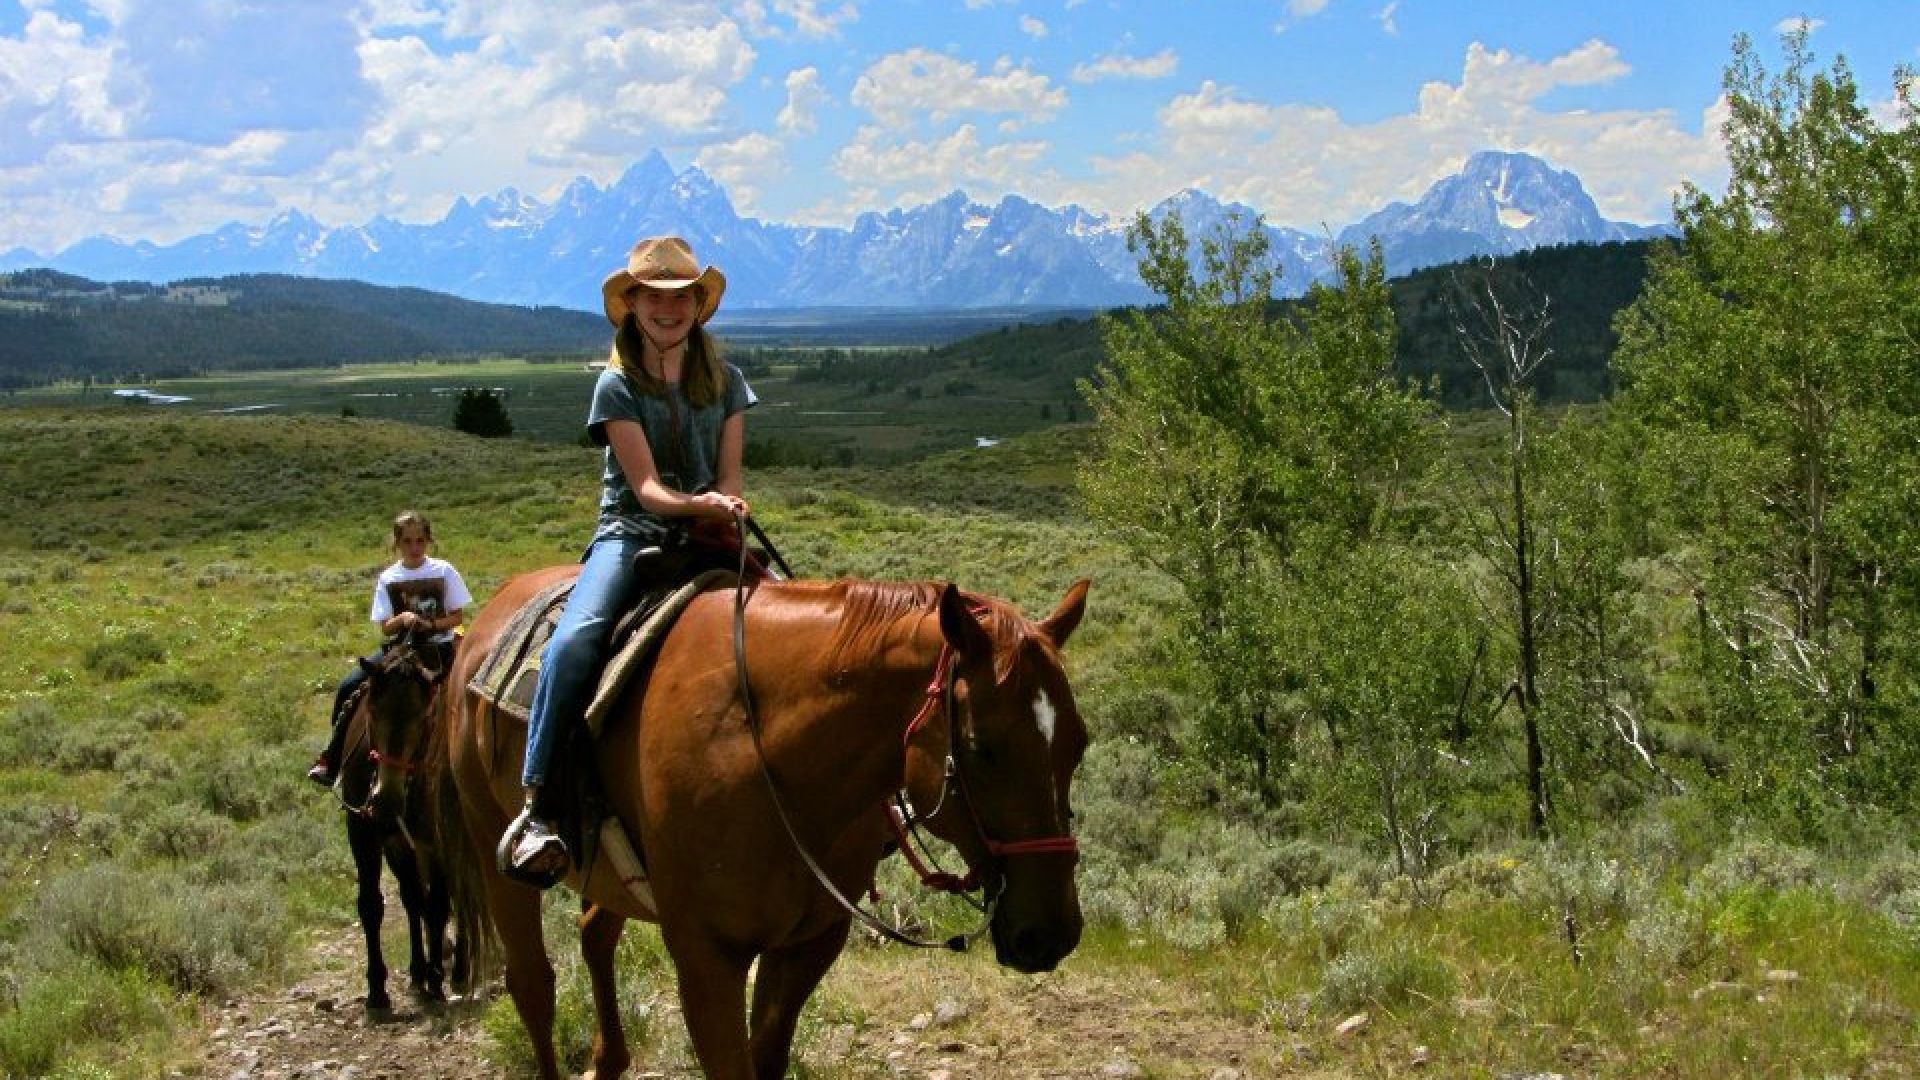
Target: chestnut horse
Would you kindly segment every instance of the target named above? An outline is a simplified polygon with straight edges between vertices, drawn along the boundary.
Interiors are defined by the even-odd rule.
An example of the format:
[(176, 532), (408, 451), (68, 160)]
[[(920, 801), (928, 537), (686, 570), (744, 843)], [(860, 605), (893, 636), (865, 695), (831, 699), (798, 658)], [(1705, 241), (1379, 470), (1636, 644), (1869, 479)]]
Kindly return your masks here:
[[(353, 702), (337, 791), (346, 812), (346, 829), (357, 872), (357, 910), (365, 941), (367, 1009), (391, 1009), (380, 933), (385, 904), (381, 889), (382, 860), (395, 876), (409, 931), (409, 978), (414, 995), (427, 1000), (445, 1000), (445, 937), (450, 918), (450, 892), (440, 853), (428, 784), (410, 782), (425, 759), (444, 660), (437, 649), (405, 640), (390, 646), (380, 660), (360, 660), (367, 677)], [(454, 979), (457, 985), (466, 982), (465, 950), (457, 943), (454, 949)]]
[[(957, 849), (991, 906), (991, 934), (998, 961), (1022, 972), (1048, 971), (1077, 946), (1082, 926), (1074, 875), (1079, 856), (1070, 829), (1069, 786), (1088, 739), (1058, 652), (1082, 617), (1088, 582), (1077, 582), (1049, 618), (1033, 624), (1004, 602), (929, 583), (789, 581), (713, 589), (694, 598), (664, 641), (646, 687), (615, 702), (599, 739), (596, 759), (611, 807), (644, 855), (651, 895), (625, 888), (603, 846), (595, 865), (566, 879), (582, 898), (581, 940), (598, 1018), (590, 1078), (610, 1080), (631, 1064), (617, 1012), (612, 956), (627, 919), (657, 922), (673, 963), (692, 1047), (710, 1080), (771, 1080), (785, 1075), (800, 1011), (845, 945), (853, 914), (839, 899), (866, 894), (892, 837), (886, 801), (903, 790), (914, 806), (939, 808), (921, 823)], [(560, 1076), (553, 1043), (554, 977), (541, 935), (541, 893), (496, 871), (494, 845), (519, 805), (524, 725), (462, 688), (450, 711), (445, 765), (472, 841), (458, 865), (481, 874), (491, 922), (505, 951), (506, 981), (545, 1079)], [(518, 608), (577, 567), (552, 567), (508, 581), (476, 620), (455, 663), (453, 687), (463, 688)], [(756, 961), (750, 1014), (745, 988)]]

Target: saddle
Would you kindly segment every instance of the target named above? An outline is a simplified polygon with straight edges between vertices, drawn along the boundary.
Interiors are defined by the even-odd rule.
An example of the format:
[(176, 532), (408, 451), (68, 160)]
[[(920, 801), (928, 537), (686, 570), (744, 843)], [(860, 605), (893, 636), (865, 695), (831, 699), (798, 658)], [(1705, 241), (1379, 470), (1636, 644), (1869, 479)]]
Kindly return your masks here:
[[(469, 688), (497, 709), (527, 723), (544, 649), (554, 632), (574, 583), (571, 579), (551, 586), (521, 607), (469, 681)], [(597, 738), (608, 710), (635, 673), (646, 667), (678, 615), (695, 596), (717, 585), (731, 582), (735, 575), (725, 570), (708, 570), (683, 585), (649, 589), (617, 625), (611, 641), (611, 652), (586, 715), (589, 734)]]
[[(565, 733), (555, 763), (555, 778), (548, 786), (572, 793), (573, 798), (553, 807), (555, 822), (583, 871), (594, 867), (597, 847), (603, 847), (624, 885), (648, 911), (653, 905), (642, 855), (608, 807), (591, 758), (609, 710), (635, 678), (643, 680), (671, 625), (695, 597), (713, 588), (731, 585), (738, 575), (724, 569), (710, 569), (682, 584), (649, 588), (617, 624), (606, 663), (585, 716), (584, 730)], [(575, 583), (570, 580), (552, 585), (522, 606), (476, 669), (467, 686), (497, 709), (527, 723), (543, 655)]]

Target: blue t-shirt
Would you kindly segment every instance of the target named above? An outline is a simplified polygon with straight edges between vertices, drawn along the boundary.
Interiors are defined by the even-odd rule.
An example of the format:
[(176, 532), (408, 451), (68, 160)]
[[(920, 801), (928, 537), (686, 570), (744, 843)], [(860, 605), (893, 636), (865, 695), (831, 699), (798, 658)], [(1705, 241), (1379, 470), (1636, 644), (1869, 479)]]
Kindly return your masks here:
[(727, 386), (722, 399), (701, 409), (690, 404), (679, 383), (668, 383), (666, 395), (639, 394), (627, 378), (610, 367), (596, 381), (587, 423), (588, 433), (604, 450), (600, 515), (594, 538), (633, 537), (652, 542), (667, 542), (686, 520), (669, 520), (643, 508), (605, 437), (605, 423), (619, 419), (640, 423), (662, 483), (675, 490), (691, 494), (712, 486), (716, 479), (721, 428), (727, 419), (754, 405), (757, 400), (739, 369), (723, 362)]

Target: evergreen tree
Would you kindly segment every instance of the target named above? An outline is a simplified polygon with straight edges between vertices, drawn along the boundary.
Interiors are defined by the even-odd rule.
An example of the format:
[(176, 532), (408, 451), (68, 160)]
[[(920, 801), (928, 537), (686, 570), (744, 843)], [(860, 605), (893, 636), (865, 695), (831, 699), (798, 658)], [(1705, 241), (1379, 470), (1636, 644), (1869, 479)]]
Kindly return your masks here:
[(463, 390), (453, 412), (452, 423), (455, 430), (482, 437), (503, 437), (513, 434), (513, 425), (502, 396), (491, 389), (468, 387)]

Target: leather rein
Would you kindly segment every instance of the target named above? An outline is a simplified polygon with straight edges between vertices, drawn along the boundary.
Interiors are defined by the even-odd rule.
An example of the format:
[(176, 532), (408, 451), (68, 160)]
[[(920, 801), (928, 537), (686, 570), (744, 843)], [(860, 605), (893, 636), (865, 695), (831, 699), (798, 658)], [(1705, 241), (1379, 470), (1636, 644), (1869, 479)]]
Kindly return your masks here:
[[(740, 693), (760, 768), (779, 819), (800, 858), (820, 884), (846, 911), (889, 941), (920, 948), (942, 948), (961, 953), (990, 927), (1000, 891), (970, 904), (984, 916), (980, 925), (970, 932), (938, 941), (918, 938), (882, 921), (851, 900), (835, 885), (800, 838), (771, 770), (762, 740), (761, 727), (748, 680), (745, 647), (745, 608), (748, 595), (747, 582), (746, 516), (736, 512), (733, 519), (741, 540), (740, 570), (736, 581), (733, 641)], [(950, 645), (943, 641), (923, 705), (905, 727), (902, 743), (904, 753), (918, 733), (938, 714), (946, 717), (949, 742), (940, 799), (930, 818), (944, 807), (950, 788), (957, 786), (971, 817), (976, 834), (991, 857), (1002, 862), (1013, 856), (1078, 853), (1077, 838), (1065, 835), (1009, 842), (996, 841), (987, 831), (959, 766), (960, 746), (955, 698), (957, 659)], [(907, 808), (904, 788), (883, 805), (902, 854), (926, 888), (962, 895), (981, 888), (977, 873), (970, 868), (964, 878), (929, 867), (917, 854), (908, 834), (916, 820)], [(986, 611), (982, 606), (969, 609), (976, 617)]]

